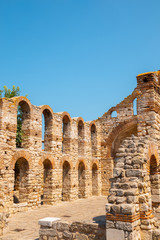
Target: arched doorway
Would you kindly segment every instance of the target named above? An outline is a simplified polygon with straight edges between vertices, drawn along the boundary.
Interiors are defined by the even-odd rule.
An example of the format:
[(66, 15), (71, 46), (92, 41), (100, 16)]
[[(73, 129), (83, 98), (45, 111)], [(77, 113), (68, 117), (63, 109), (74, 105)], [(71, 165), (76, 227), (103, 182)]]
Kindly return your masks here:
[(96, 163), (94, 163), (92, 167), (92, 194), (93, 196), (97, 196), (98, 194), (98, 168)]
[(14, 203), (18, 203), (27, 202), (28, 196), (28, 177), (29, 165), (27, 160), (23, 158), (21, 158), (16, 161), (14, 169), (14, 188), (13, 201)]
[(85, 176), (86, 178), (85, 173), (85, 166), (83, 162), (80, 162), (78, 166), (78, 197), (80, 198), (84, 198), (85, 196)]
[(71, 184), (71, 169), (70, 165), (66, 160), (63, 164), (62, 180), (62, 199), (63, 201), (67, 201), (70, 200), (70, 196)]
[(52, 198), (52, 165), (50, 160), (46, 159), (45, 161), (44, 159), (43, 166), (43, 195), (41, 197), (41, 202), (42, 206), (44, 204), (51, 204)]

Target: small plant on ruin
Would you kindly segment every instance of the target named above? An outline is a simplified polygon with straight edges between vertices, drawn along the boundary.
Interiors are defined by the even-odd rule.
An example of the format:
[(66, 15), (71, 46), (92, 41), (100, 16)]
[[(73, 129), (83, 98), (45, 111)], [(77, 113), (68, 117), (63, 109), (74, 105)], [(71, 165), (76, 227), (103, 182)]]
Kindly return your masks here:
[[(23, 114), (22, 110), (20, 106), (18, 106), (17, 117), (17, 125), (16, 142), (16, 147), (20, 148), (21, 146), (22, 141), (25, 137), (24, 138), (24, 133), (22, 129), (22, 114)], [(20, 96), (20, 88), (13, 85), (12, 89), (7, 88), (7, 86), (4, 86), (3, 89), (5, 90), (0, 90), (0, 97), (10, 98), (18, 96)], [(24, 96), (27, 97), (27, 95)]]

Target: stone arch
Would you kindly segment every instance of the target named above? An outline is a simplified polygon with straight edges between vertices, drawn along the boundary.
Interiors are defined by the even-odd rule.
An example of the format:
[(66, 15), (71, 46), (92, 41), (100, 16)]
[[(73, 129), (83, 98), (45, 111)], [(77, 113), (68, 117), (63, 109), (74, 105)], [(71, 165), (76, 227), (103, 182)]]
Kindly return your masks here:
[(85, 166), (84, 161), (79, 161), (78, 168), (78, 198), (83, 198), (85, 197), (86, 185), (86, 170)]
[(42, 119), (43, 120), (44, 117), (44, 124), (43, 121), (42, 122), (42, 138), (44, 137), (44, 140), (42, 139), (42, 150), (44, 147), (44, 151), (51, 151), (52, 147), (53, 135), (53, 126), (54, 114), (52, 109), (47, 105), (43, 105), (42, 107), (41, 105)]
[(52, 204), (53, 200), (53, 188), (54, 190), (53, 181), (53, 169), (55, 169), (55, 162), (53, 157), (49, 154), (44, 154), (41, 158), (38, 163), (38, 167), (39, 166), (41, 170), (40, 171), (41, 178), (40, 179), (41, 188), (40, 195), (41, 201), (41, 205), (46, 204)]
[(117, 117), (117, 111), (115, 110), (111, 112), (111, 118), (113, 118)]
[(32, 106), (30, 102), (27, 98), (23, 97), (18, 97), (16, 103), (15, 101), (17, 108), (17, 128), (16, 143), (16, 147), (21, 148), (21, 147), (26, 148), (28, 148), (30, 145), (31, 126), (32, 113)]
[(17, 97), (13, 97), (12, 100), (14, 103), (16, 109), (17, 109), (20, 102), (26, 102), (29, 106), (31, 113), (31, 120), (32, 118), (33, 112), (32, 105), (28, 98), (27, 98), (23, 96), (19, 96)]
[(67, 156), (63, 156), (60, 161), (60, 165), (59, 166), (61, 170), (62, 168), (64, 163), (66, 160), (69, 164), (72, 171), (73, 168), (73, 164), (71, 160), (71, 158), (70, 160)]
[(19, 157), (15, 163), (14, 170), (14, 184), (13, 201), (14, 203), (18, 203), (27, 202), (29, 193), (29, 185), (28, 180), (29, 176), (29, 164), (27, 160), (25, 158), (21, 157), (20, 159)]
[(108, 117), (112, 118), (112, 113), (115, 112), (116, 112), (118, 117), (119, 111), (118, 107), (111, 107), (106, 114), (106, 117)]
[(150, 164), (151, 158), (154, 154), (155, 157), (157, 166), (159, 166), (159, 157), (158, 150), (154, 143), (150, 143), (148, 148), (147, 155), (146, 156), (148, 160), (147, 159), (146, 169), (149, 175), (150, 173), (150, 166), (151, 162)]
[(49, 159), (45, 159), (43, 162), (43, 193), (41, 197), (41, 204), (51, 204), (52, 202), (52, 190), (53, 188), (52, 183), (52, 179), (53, 175), (52, 177), (53, 172), (52, 170), (53, 168), (52, 163)]
[(11, 161), (10, 166), (9, 166), (12, 171), (14, 168), (14, 166), (17, 160), (21, 158), (23, 158), (27, 160), (29, 165), (29, 169), (32, 169), (34, 164), (33, 163), (31, 156), (26, 150), (18, 150), (12, 157)]
[(133, 135), (137, 136), (137, 119), (133, 118), (132, 120), (126, 120), (120, 123), (119, 125), (112, 129), (112, 130), (109, 135), (105, 141), (105, 145), (108, 146), (107, 158), (113, 157), (114, 158), (118, 149), (119, 149), (120, 145), (122, 142), (126, 137), (130, 137), (133, 133)]
[(78, 154), (79, 156), (83, 156), (84, 154), (84, 152), (85, 148), (84, 150), (85, 144), (85, 133), (84, 120), (82, 118), (78, 118), (77, 120), (78, 136)]
[(78, 170), (78, 167), (81, 162), (84, 164), (85, 168), (85, 170), (88, 170), (88, 167), (86, 162), (85, 159), (81, 158), (80, 157), (76, 164), (75, 169)]
[(92, 156), (93, 158), (97, 156), (97, 128), (95, 123), (93, 122), (90, 123), (90, 127), (91, 141), (91, 150)]
[(97, 196), (98, 194), (98, 166), (96, 162), (93, 162), (92, 167), (92, 194), (93, 196)]
[(69, 161), (65, 161), (67, 160), (63, 161), (62, 170), (62, 201), (66, 201), (70, 200), (71, 186), (71, 164), (70, 166)]
[[(156, 215), (156, 209), (159, 208), (160, 204), (160, 180), (159, 163), (159, 157), (158, 150), (155, 144), (154, 143), (150, 143), (148, 150), (147, 155), (148, 160), (146, 166), (146, 170), (149, 176), (149, 185), (151, 197), (152, 210), (153, 210)], [(160, 218), (160, 216), (157, 217)], [(159, 216), (159, 213), (158, 214)]]
[(51, 166), (53, 166), (50, 168), (54, 169), (55, 167), (55, 161), (53, 157), (49, 154), (44, 154), (39, 161), (38, 164), (40, 167), (43, 167), (43, 162), (47, 159), (51, 162)]
[(70, 153), (71, 139), (71, 118), (69, 114), (65, 112), (64, 112), (61, 117), (62, 117), (62, 152), (66, 154), (69, 154)]
[(62, 111), (61, 116), (62, 121), (64, 116), (68, 116), (68, 117), (71, 123), (72, 119), (69, 113), (67, 112), (63, 112)]

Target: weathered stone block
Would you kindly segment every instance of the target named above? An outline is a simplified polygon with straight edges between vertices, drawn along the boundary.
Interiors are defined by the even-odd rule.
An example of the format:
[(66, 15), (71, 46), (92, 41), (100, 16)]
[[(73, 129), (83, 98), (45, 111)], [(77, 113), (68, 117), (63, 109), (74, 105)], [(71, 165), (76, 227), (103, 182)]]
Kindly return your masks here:
[(107, 229), (106, 232), (106, 240), (125, 240), (124, 233), (124, 231), (123, 230), (113, 229)]

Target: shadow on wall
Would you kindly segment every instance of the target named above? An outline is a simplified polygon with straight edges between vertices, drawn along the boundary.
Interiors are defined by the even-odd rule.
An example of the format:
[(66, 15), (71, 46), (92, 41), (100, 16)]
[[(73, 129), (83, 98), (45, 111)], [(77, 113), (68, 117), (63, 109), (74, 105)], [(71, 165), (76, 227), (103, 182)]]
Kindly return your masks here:
[(98, 224), (100, 226), (105, 226), (106, 224), (106, 216), (104, 215), (100, 215), (102, 216), (97, 216), (93, 218), (93, 222)]

